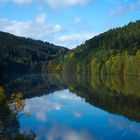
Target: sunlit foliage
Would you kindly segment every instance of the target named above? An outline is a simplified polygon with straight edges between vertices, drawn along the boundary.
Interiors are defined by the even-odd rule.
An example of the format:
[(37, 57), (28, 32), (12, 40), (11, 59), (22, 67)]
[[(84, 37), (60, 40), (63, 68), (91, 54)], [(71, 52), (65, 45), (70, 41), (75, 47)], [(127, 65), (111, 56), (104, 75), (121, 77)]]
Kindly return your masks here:
[[(84, 74), (84, 73), (92, 75), (100, 74), (115, 75), (132, 75), (139, 76), (140, 74), (140, 25), (140, 21), (135, 21), (137, 22), (130, 23), (127, 25), (123, 27), (115, 29), (112, 29), (106, 32), (92, 38), (92, 39), (88, 40), (83, 44), (75, 49), (71, 51), (64, 57), (59, 58), (49, 62), (48, 67), (51, 72), (59, 72), (57, 71), (64, 73), (79, 73)], [(58, 69), (58, 66), (61, 66), (61, 69)]]
[(11, 110), (12, 110), (16, 113), (17, 113), (23, 110), (25, 105), (25, 103), (23, 99), (23, 94), (21, 93), (13, 93), (11, 97), (11, 100), (9, 105)]

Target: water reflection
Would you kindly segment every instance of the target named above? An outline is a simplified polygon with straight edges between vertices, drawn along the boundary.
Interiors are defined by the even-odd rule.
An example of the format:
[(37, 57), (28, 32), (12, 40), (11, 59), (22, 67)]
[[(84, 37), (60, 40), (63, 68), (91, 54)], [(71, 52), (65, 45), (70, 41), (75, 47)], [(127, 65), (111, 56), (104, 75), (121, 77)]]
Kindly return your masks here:
[[(13, 98), (9, 99), (8, 100), (8, 96), (7, 98), (6, 95), (5, 91), (1, 86), (0, 88), (0, 139), (3, 140), (21, 140), (19, 139), (26, 140), (32, 140), (36, 137), (35, 136), (33, 132), (24, 133), (20, 133), (20, 127), (19, 122), (17, 118), (17, 113), (18, 115), (19, 111), (21, 111), (20, 105), (19, 107), (19, 104), (17, 104), (17, 95), (19, 98), (18, 94), (11, 97)], [(23, 101), (20, 97), (20, 101), (18, 99), (18, 103), (20, 102), (21, 103)], [(15, 109), (16, 106), (16, 111)], [(20, 110), (19, 109), (20, 108)]]
[(102, 109), (114, 114), (117, 114), (122, 115), (130, 119), (131, 120), (140, 121), (140, 111), (139, 113), (140, 107), (140, 78), (132, 77), (116, 77), (118, 76), (112, 77), (97, 77), (99, 76), (91, 77), (85, 77), (87, 78), (81, 76), (80, 79), (75, 76), (73, 78), (72, 75), (70, 80), (67, 79), (67, 84), (69, 89), (76, 94), (81, 97), (85, 98), (86, 101), (91, 104)]
[(109, 120), (109, 124), (116, 128), (117, 129), (121, 130), (125, 130), (121, 137), (125, 137), (125, 135), (130, 135), (128, 134), (129, 132), (130, 131), (136, 133), (139, 137), (140, 135), (140, 125), (134, 122), (135, 123), (132, 123), (126, 120), (122, 120), (122, 118), (119, 118), (119, 117), (115, 119), (111, 118)]
[[(91, 132), (89, 127), (91, 127), (89, 122), (90, 120), (94, 120), (93, 114), (91, 114), (92, 106), (84, 102), (84, 99), (81, 98), (72, 93), (67, 90), (63, 90), (59, 92), (55, 92), (49, 95), (26, 100), (26, 108), (25, 106), (23, 113), (21, 118), (20, 116), (21, 127), (22, 131), (27, 131), (31, 128), (34, 130), (38, 137), (37, 138), (39, 139), (46, 140), (52, 139), (52, 140), (56, 139), (65, 140), (94, 140), (92, 139), (96, 137)], [(26, 115), (26, 112), (31, 112), (31, 115), (29, 116)], [(86, 124), (86, 122), (85, 118), (89, 119)], [(26, 127), (25, 124), (29, 124)], [(95, 109), (95, 111), (97, 110), (99, 109)]]
[[(89, 140), (116, 139), (114, 140), (123, 139), (133, 139), (138, 140), (140, 137), (140, 124), (129, 121), (129, 120), (119, 116), (110, 114), (87, 103), (86, 103), (84, 99), (76, 95), (68, 90), (63, 90), (61, 91), (52, 93), (52, 94), (34, 98), (26, 100), (26, 105), (23, 112), (18, 115), (20, 115), (19, 120), (21, 128), (20, 129), (24, 132), (31, 130), (35, 132), (37, 136), (37, 139), (42, 140)], [(30, 112), (30, 116), (26, 115), (26, 112)]]
[[(40, 140), (89, 140), (116, 139), (114, 140), (123, 139), (133, 139), (135, 140), (140, 139), (140, 93), (140, 78), (132, 77), (117, 77), (97, 76), (91, 77), (87, 75), (26, 75), (22, 76), (21, 75), (14, 77), (9, 77), (5, 78), (3, 86), (6, 90), (6, 95), (0, 94), (1, 107), (0, 108), (0, 118), (2, 122), (4, 129), (0, 130), (2, 133), (6, 129), (8, 130), (7, 135), (10, 137), (19, 135), (23, 134), (24, 137), (30, 136), (33, 140), (36, 133), (36, 138)], [(1, 94), (3, 90), (1, 88), (0, 92)], [(11, 104), (10, 107), (6, 105)], [(12, 95), (11, 93), (17, 93)], [(8, 125), (5, 123), (8, 122)]]

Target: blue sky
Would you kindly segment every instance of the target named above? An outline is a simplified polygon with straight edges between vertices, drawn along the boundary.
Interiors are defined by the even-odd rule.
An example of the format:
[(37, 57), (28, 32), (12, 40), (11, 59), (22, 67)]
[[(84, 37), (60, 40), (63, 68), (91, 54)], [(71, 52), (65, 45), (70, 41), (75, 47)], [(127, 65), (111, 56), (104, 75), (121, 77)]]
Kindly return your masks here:
[(59, 45), (64, 46), (69, 48), (73, 48), (82, 43), (86, 40), (92, 37), (110, 29), (115, 27), (122, 26), (129, 23), (131, 21), (135, 21), (140, 19), (140, 0), (0, 0), (0, 30), (2, 31), (9, 32), (16, 35), (23, 36), (50, 42)]

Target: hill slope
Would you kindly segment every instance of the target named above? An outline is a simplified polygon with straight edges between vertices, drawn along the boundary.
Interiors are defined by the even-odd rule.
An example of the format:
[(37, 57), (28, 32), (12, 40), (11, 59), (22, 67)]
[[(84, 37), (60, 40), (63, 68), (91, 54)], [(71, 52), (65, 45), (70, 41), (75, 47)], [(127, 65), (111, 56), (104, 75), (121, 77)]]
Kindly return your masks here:
[(76, 52), (81, 51), (87, 50), (91, 48), (91, 49), (95, 48), (99, 48), (112, 49), (139, 49), (140, 47), (140, 21), (135, 21), (137, 22), (131, 22), (127, 25), (118, 28), (112, 29), (106, 32), (92, 38), (86, 41), (85, 44), (81, 45), (75, 49)]
[(28, 67), (35, 64), (43, 63), (44, 61), (48, 61), (60, 56), (66, 54), (69, 50), (63, 47), (57, 46), (54, 45), (47, 42), (45, 42), (38, 40), (34, 40), (29, 38), (19, 37), (8, 33), (2, 32), (0, 32), (0, 64), (4, 66), (22, 65), (26, 65)]
[[(61, 70), (69, 72), (85, 73), (94, 74), (115, 74), (136, 75), (140, 75), (140, 21), (135, 21), (137, 22), (132, 22), (125, 26), (120, 28), (112, 29), (106, 32), (92, 38), (92, 39), (88, 40), (83, 44), (79, 46), (75, 49), (69, 52), (64, 58), (59, 61), (60, 62), (55, 65), (59, 64), (61, 68)], [(53, 64), (53, 69), (55, 70), (55, 66)], [(52, 63), (55, 64), (55, 61), (52, 61)]]

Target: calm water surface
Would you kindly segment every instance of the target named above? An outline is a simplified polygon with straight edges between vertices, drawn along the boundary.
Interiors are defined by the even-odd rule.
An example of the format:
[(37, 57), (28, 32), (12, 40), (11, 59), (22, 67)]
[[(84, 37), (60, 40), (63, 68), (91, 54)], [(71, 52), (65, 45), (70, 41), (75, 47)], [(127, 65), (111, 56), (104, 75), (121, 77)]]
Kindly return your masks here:
[[(10, 92), (14, 92), (16, 90), (25, 93), (25, 106), (23, 110), (17, 114), (18, 121), (20, 126), (19, 130), (22, 133), (31, 131), (35, 133), (37, 140), (140, 140), (140, 122), (139, 113), (140, 105), (139, 91), (138, 87), (132, 87), (133, 80), (125, 80), (129, 83), (126, 83), (122, 86), (122, 79), (116, 81), (116, 77), (113, 81), (114, 85), (109, 85), (111, 79), (105, 79), (106, 83), (108, 82), (108, 86), (103, 85), (103, 79), (99, 82), (95, 79), (89, 82), (89, 78), (87, 81), (82, 81), (80, 80), (75, 82), (62, 80), (53, 78), (51, 80), (47, 77), (43, 78), (39, 76), (35, 76), (29, 77), (22, 77), (12, 80), (9, 85), (6, 85)], [(135, 84), (140, 83), (136, 79)], [(132, 92), (137, 90), (137, 93), (132, 93)], [(129, 84), (132, 86), (130, 88)], [(118, 90), (118, 86), (120, 87)]]

